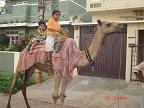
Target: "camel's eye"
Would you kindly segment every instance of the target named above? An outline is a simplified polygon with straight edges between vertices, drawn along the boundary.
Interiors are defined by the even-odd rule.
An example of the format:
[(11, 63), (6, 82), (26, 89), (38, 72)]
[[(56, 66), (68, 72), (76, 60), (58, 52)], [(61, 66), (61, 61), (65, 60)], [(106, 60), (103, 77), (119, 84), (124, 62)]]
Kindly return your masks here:
[(107, 25), (107, 27), (109, 27), (111, 26), (111, 23), (109, 23), (105, 25)]

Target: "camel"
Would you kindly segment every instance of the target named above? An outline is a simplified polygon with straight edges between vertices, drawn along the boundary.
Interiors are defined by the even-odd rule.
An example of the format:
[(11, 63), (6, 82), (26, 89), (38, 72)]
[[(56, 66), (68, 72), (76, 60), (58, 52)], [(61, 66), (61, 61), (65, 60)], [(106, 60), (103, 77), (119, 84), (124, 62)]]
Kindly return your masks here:
[[(38, 69), (42, 71), (47, 72), (51, 71), (51, 73), (54, 73), (54, 88), (53, 93), (52, 95), (54, 108), (56, 108), (56, 104), (58, 99), (60, 98), (61, 106), (61, 108), (64, 108), (64, 102), (66, 95), (66, 90), (68, 83), (67, 79), (64, 77), (63, 77), (62, 73), (58, 71), (54, 71), (52, 67), (51, 67), (46, 64), (35, 63), (34, 65), (25, 71), (25, 76), (24, 83), (22, 88), (22, 92), (27, 108), (30, 108), (30, 106), (27, 99), (26, 93), (26, 89), (28, 81), (34, 72), (35, 69)], [(122, 26), (122, 24), (115, 23), (103, 22), (99, 21), (101, 20), (97, 20), (98, 24), (96, 32), (91, 44), (90, 45), (87, 51), (83, 51), (84, 56), (83, 59), (80, 59), (77, 65), (80, 67), (85, 66), (91, 63), (92, 61), (92, 60), (96, 59), (97, 56), (101, 48), (102, 44), (102, 43), (104, 39), (107, 35), (107, 34), (120, 30), (120, 29)], [(10, 103), (13, 90), (15, 86), (17, 79), (21, 76), (20, 73), (15, 73), (14, 76), (14, 80), (13, 78), (12, 84), (9, 91), (9, 97), (7, 105), (7, 108), (9, 108), (11, 107)], [(59, 90), (60, 88), (61, 86), (61, 90)]]

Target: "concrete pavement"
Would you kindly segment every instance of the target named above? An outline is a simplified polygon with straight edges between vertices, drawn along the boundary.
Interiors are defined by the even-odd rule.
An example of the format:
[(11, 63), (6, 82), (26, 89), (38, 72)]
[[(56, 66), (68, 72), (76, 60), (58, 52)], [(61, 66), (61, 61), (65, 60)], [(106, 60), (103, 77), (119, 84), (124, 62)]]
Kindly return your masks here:
[[(67, 96), (68, 96), (65, 101), (65, 104), (66, 108), (129, 108), (144, 108), (144, 89), (139, 85), (138, 85), (134, 82), (127, 82), (123, 80), (112, 79), (106, 78), (93, 77), (85, 76), (76, 76), (78, 77), (74, 77), (74, 79), (69, 85), (67, 91)], [(27, 92), (31, 108), (52, 108), (52, 100), (51, 95), (52, 97), (53, 83), (53, 79), (50, 79), (46, 81), (39, 85), (35, 85), (30, 87), (28, 87)], [(13, 108), (26, 108), (21, 92), (18, 92), (17, 94), (12, 97), (12, 104)], [(2, 98), (0, 98), (0, 108), (4, 108), (5, 104), (7, 100), (7, 96), (2, 96)], [(58, 107), (59, 108), (59, 104)]]

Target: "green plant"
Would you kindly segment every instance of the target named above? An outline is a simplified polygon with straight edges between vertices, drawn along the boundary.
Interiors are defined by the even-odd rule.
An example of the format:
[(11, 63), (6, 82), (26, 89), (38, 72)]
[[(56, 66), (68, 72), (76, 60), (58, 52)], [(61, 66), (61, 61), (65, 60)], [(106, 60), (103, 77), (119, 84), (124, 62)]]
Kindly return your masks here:
[(7, 24), (9, 22), (5, 21), (4, 20), (3, 24)]
[[(11, 85), (11, 83), (13, 79), (13, 75), (7, 75), (0, 73), (0, 92), (4, 93), (8, 93), (9, 91), (9, 89)], [(22, 77), (21, 79), (18, 79), (15, 87), (13, 93), (15, 93), (19, 91), (19, 89), (20, 91), (24, 82)], [(32, 85), (36, 84), (35, 83), (33, 79), (30, 79), (28, 83), (29, 86)]]
[(19, 21), (17, 20), (14, 22), (19, 23)]
[(3, 50), (7, 47), (6, 46), (0, 45), (0, 51), (5, 51)]
[(72, 19), (74, 21), (79, 17), (77, 16), (73, 16)]
[(13, 51), (18, 52), (22, 51), (22, 49), (18, 44), (15, 44), (11, 45), (7, 48), (5, 48), (5, 51)]
[(24, 21), (21, 21), (21, 23), (24, 23)]
[(0, 45), (3, 46), (8, 46), (9, 45), (9, 41), (10, 41), (9, 37), (5, 36), (7, 35), (1, 34), (0, 35)]
[(69, 21), (71, 19), (68, 18), (66, 19), (65, 20), (65, 21)]
[(1, 7), (0, 5), (0, 15), (4, 14), (5, 12), (5, 7)]
[(12, 19), (10, 22), (10, 23), (14, 23)]
[(21, 23), (25, 23), (26, 21), (27, 20), (23, 20), (22, 22), (21, 20)]

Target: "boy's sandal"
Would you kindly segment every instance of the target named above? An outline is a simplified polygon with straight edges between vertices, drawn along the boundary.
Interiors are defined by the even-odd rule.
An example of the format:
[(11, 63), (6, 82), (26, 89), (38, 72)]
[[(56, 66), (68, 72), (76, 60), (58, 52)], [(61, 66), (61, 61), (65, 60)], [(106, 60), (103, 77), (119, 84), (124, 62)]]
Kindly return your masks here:
[(47, 64), (50, 65), (52, 65), (52, 61), (50, 60), (48, 60)]

